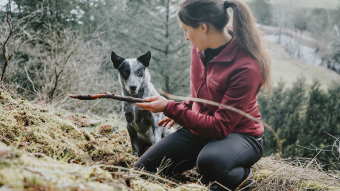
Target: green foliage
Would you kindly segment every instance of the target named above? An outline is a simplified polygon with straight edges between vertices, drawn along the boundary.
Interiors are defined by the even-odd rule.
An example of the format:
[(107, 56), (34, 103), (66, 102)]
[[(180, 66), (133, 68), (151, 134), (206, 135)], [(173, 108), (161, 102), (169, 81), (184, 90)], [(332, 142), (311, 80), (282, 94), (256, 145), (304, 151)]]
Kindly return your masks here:
[[(262, 96), (258, 99), (261, 106), (261, 111), (263, 115), (264, 120), (272, 126), (274, 130), (278, 133), (279, 137), (285, 140), (283, 144), (284, 150), (289, 149), (292, 145), (286, 143), (296, 142), (299, 128), (297, 127), (301, 126), (301, 115), (303, 108), (304, 103), (306, 99), (303, 80), (300, 80), (288, 91), (285, 90), (283, 83), (280, 83), (273, 91), (272, 96)], [(269, 148), (268, 152), (275, 152), (276, 144), (274, 139), (269, 132), (266, 132), (267, 139)]]
[[(340, 126), (340, 113), (337, 111), (340, 106), (340, 85), (335, 85), (327, 91), (321, 89), (319, 84), (316, 82), (308, 89), (303, 80), (298, 80), (292, 88), (286, 88), (281, 84), (273, 90), (273, 93), (269, 96), (262, 95), (259, 100), (264, 120), (271, 125), (283, 142), (283, 157), (297, 158), (302, 157), (312, 158), (316, 157), (321, 163), (323, 168), (328, 169), (339, 169), (340, 165), (339, 160), (340, 155), (339, 150)], [(276, 151), (276, 143), (272, 135), (266, 131), (266, 146), (267, 154), (272, 153)]]

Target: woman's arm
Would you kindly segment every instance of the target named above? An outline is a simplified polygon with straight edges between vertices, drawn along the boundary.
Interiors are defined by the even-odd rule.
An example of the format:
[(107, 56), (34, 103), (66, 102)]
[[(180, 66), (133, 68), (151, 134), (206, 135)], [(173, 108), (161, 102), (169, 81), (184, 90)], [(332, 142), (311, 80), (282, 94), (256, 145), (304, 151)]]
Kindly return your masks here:
[[(229, 110), (219, 107), (213, 115), (204, 114), (195, 112), (185, 107), (180, 103), (169, 100), (164, 111), (165, 115), (173, 119), (182, 126), (193, 130), (204, 136), (216, 138), (222, 137), (228, 135), (242, 119), (241, 115)], [(258, 90), (261, 83), (259, 78), (259, 74), (257, 71), (247, 68), (241, 69), (234, 74), (230, 80), (231, 82), (229, 87), (224, 94), (222, 99), (220, 103), (226, 105), (231, 106), (237, 109), (245, 111), (247, 107), (252, 99), (256, 99), (256, 95)]]

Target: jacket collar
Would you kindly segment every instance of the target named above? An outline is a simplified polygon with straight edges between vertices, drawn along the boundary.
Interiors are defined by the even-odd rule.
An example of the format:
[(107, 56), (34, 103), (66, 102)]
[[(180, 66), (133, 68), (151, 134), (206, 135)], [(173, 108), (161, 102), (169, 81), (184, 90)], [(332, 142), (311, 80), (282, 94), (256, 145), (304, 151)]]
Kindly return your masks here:
[[(210, 59), (209, 63), (218, 62), (232, 62), (235, 58), (238, 52), (237, 40), (236, 42), (235, 38), (231, 38), (233, 39), (224, 47), (220, 53), (211, 60)], [(199, 52), (199, 54), (201, 58), (203, 57), (203, 53), (201, 52)]]

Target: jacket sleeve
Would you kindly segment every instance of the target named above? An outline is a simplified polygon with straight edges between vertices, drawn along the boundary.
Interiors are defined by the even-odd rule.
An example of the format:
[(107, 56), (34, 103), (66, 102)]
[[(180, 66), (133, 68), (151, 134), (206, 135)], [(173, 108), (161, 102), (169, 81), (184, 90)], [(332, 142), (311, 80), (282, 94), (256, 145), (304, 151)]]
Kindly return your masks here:
[[(165, 110), (164, 113), (166, 116), (172, 119), (174, 118), (170, 117), (174, 115), (168, 115), (167, 116), (166, 111), (170, 106), (171, 104), (175, 104), (176, 105), (176, 109), (181, 110), (191, 110), (192, 108), (192, 101), (182, 101), (180, 102), (170, 101), (167, 105)], [(174, 119), (176, 122), (178, 121)], [(181, 123), (180, 125), (182, 125)]]
[[(184, 107), (183, 103), (179, 102), (172, 101), (168, 103), (164, 112), (165, 115), (175, 120), (179, 124), (184, 127), (192, 130), (200, 134), (200, 135), (212, 138), (220, 138), (225, 136), (229, 134), (239, 122), (243, 116), (235, 112), (220, 107), (215, 111), (213, 115), (204, 114), (192, 111), (191, 109)], [(240, 69), (231, 76), (229, 86), (224, 94), (220, 104), (222, 104), (236, 108), (245, 111), (251, 99), (256, 95), (260, 85), (259, 73), (257, 71), (247, 68), (243, 68), (245, 69)]]

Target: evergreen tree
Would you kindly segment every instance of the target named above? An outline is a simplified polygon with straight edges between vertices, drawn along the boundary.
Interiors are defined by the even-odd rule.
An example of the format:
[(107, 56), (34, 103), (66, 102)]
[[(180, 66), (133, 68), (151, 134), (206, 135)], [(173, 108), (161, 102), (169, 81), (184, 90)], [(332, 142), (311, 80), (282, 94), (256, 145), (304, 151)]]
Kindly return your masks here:
[(33, 19), (31, 16), (26, 22), (32, 26), (30, 27), (36, 31), (40, 31), (49, 27), (53, 27), (53, 29), (58, 29), (66, 27), (73, 27), (78, 24), (77, 19), (77, 10), (79, 6), (79, 2), (76, 0), (29, 0), (31, 1), (23, 0), (13, 0), (16, 4), (18, 8), (18, 14), (19, 18), (24, 18), (28, 16), (33, 14), (34, 15)]
[[(340, 88), (339, 84), (335, 84), (326, 91), (320, 88), (319, 82), (314, 83), (311, 87), (307, 87), (303, 80), (299, 80), (292, 88), (287, 89), (281, 84), (275, 88), (270, 96), (261, 95), (259, 100), (261, 111), (264, 121), (271, 125), (281, 141), (283, 141), (282, 150), (283, 157), (296, 159), (297, 158), (313, 158), (319, 161), (321, 166), (325, 169), (339, 169), (340, 165), (338, 161), (340, 156), (340, 147), (339, 143), (340, 137), (340, 114), (338, 110), (340, 107)], [(277, 141), (269, 131), (265, 131), (266, 149), (266, 154), (277, 153)]]

